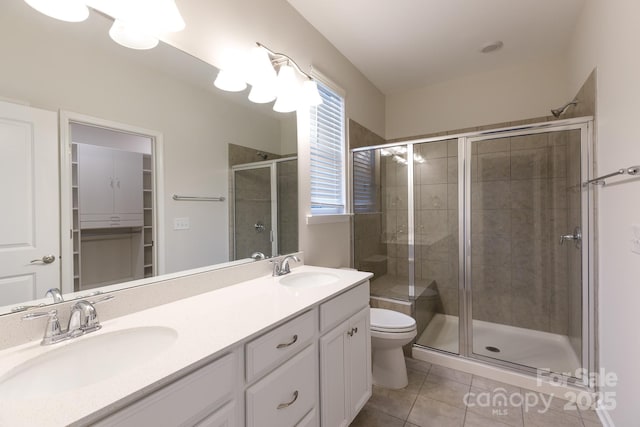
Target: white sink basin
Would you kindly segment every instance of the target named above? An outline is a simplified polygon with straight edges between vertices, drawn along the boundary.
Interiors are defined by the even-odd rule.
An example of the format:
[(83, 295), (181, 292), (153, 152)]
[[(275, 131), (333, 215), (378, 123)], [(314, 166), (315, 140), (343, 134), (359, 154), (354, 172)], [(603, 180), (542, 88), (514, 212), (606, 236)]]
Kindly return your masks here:
[(280, 279), (280, 284), (295, 288), (308, 288), (327, 285), (337, 282), (339, 280), (339, 276), (330, 273), (314, 272), (303, 272), (299, 273), (292, 273)]
[(53, 345), (52, 350), (26, 361), (0, 377), (0, 400), (9, 399), (30, 399), (71, 390), (96, 383), (146, 363), (173, 344), (179, 336), (175, 330), (165, 327), (140, 327), (111, 332), (99, 335), (82, 337), (62, 344), (57, 348)]

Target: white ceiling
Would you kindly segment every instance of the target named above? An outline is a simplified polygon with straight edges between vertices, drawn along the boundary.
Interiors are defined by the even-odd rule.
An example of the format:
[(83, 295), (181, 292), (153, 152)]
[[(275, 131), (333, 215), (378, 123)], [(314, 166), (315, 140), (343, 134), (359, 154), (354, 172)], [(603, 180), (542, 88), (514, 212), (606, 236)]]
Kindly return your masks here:
[[(386, 95), (428, 85), (463, 75), (485, 71), (498, 67), (535, 60), (540, 57), (563, 53), (567, 46), (577, 18), (585, 0), (286, 0), (358, 68), (365, 76)], [(483, 45), (498, 40), (504, 41), (504, 48), (489, 55), (478, 52)]]

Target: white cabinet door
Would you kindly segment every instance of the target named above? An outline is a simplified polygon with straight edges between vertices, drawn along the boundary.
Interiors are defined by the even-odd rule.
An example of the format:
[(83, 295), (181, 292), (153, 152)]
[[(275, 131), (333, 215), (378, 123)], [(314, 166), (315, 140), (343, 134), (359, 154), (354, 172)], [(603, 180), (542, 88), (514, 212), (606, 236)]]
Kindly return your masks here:
[[(52, 112), (4, 102), (0, 102), (0, 191), (2, 199), (3, 219), (0, 224), (0, 305), (11, 305), (43, 297), (48, 288), (60, 287), (60, 269), (59, 254), (60, 240), (58, 170), (58, 138), (57, 115)], [(50, 263), (30, 261), (42, 259), (46, 255), (55, 255), (55, 260)]]
[(113, 150), (109, 148), (86, 144), (78, 144), (79, 202), (79, 211), (81, 216), (85, 218), (89, 215), (109, 215), (113, 214), (114, 197), (114, 185)]
[(119, 150), (87, 144), (78, 144), (79, 196), (79, 208), (81, 228), (105, 228), (123, 226), (143, 226), (143, 154)]
[(367, 402), (371, 395), (371, 383), (372, 379), (371, 362), (371, 349), (369, 327), (369, 321), (370, 312), (368, 306), (349, 320), (348, 345), (348, 366), (350, 383), (349, 386), (349, 407), (352, 420)]
[(124, 151), (114, 151), (113, 155), (114, 159), (114, 201), (113, 210), (115, 214), (134, 214), (143, 212), (143, 176), (142, 171), (143, 167), (142, 154)]
[(369, 323), (369, 307), (366, 307), (326, 334), (320, 340), (321, 418), (321, 426), (326, 427), (339, 427), (348, 426), (362, 408), (371, 395), (371, 353)]
[(320, 368), (321, 390), (321, 426), (326, 427), (338, 427), (349, 426), (349, 411), (347, 399), (347, 378), (348, 374), (345, 356), (346, 354), (348, 321), (333, 329), (320, 339)]

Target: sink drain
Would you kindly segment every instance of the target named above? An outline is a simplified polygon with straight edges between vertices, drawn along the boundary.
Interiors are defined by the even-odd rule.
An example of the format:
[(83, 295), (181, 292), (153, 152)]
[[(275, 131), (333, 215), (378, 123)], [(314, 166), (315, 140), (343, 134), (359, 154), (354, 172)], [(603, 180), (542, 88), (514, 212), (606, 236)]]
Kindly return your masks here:
[(491, 352), (498, 353), (501, 351), (499, 348), (492, 346), (486, 346), (485, 349)]

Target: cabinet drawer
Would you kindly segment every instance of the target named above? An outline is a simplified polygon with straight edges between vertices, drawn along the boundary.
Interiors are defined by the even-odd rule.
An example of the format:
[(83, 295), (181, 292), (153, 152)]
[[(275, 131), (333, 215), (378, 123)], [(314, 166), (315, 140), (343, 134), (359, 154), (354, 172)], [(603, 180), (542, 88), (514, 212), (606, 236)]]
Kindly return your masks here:
[(236, 418), (236, 410), (235, 401), (232, 401), (224, 406), (195, 425), (195, 427), (234, 427), (238, 425)]
[(323, 332), (340, 323), (369, 304), (369, 282), (367, 281), (325, 303), (320, 306), (320, 329)]
[(317, 315), (314, 309), (280, 326), (274, 330), (265, 334), (246, 345), (246, 372), (247, 382), (251, 382), (254, 379), (265, 373), (293, 355), (306, 346), (313, 338), (317, 329)]
[(263, 427), (268, 426), (293, 427), (317, 404), (318, 376), (318, 369), (316, 345), (314, 344), (309, 346), (279, 368), (246, 390), (247, 427)]
[(186, 425), (192, 425), (233, 397), (237, 376), (237, 358), (235, 352), (205, 366), (104, 419), (94, 425), (99, 426), (137, 427), (151, 425), (156, 427), (165, 426), (170, 427)]
[(318, 425), (318, 421), (317, 412), (315, 408), (314, 407), (297, 425), (296, 423), (296, 427), (317, 427)]

